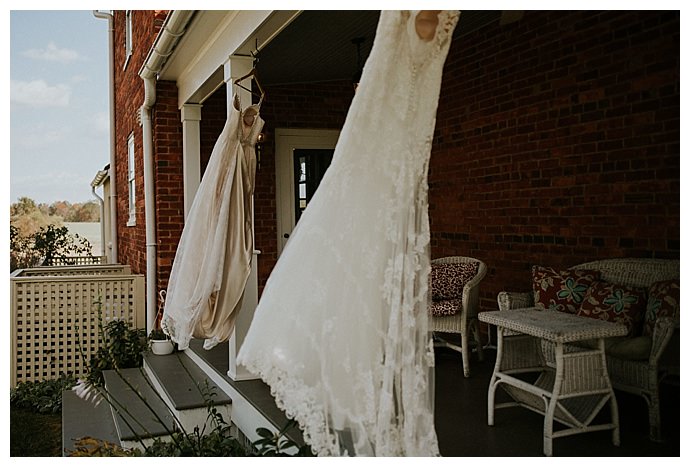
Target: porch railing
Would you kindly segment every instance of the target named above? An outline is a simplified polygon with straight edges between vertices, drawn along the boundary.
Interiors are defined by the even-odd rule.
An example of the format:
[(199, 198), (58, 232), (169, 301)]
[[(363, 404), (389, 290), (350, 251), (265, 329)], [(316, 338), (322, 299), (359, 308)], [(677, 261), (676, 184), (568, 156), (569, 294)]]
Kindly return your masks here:
[(100, 301), (103, 323), (116, 319), (124, 319), (137, 328), (144, 328), (145, 322), (144, 275), (132, 275), (129, 266), (117, 265), (102, 266), (48, 267), (34, 268), (17, 271), (10, 276), (11, 336), (11, 387), (22, 381), (37, 381), (57, 378), (64, 373), (83, 375), (87, 369), (88, 361), (99, 349), (98, 308), (95, 302)]

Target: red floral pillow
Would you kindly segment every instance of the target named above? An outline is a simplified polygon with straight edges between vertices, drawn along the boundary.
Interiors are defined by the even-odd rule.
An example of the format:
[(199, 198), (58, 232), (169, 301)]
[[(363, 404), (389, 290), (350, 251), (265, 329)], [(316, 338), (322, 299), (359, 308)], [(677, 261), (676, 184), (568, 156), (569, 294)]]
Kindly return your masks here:
[(556, 270), (550, 267), (532, 266), (532, 280), (535, 307), (574, 314), (578, 312), (585, 295), (591, 284), (600, 278), (600, 272), (592, 270)]
[(647, 307), (644, 320), (643, 335), (648, 336), (652, 336), (655, 323), (658, 317), (670, 317), (675, 318), (679, 315), (680, 303), (680, 292), (679, 279), (670, 280), (657, 282), (651, 285), (648, 291)]
[(642, 288), (631, 287), (609, 283), (602, 281), (597, 281), (590, 287), (578, 312), (578, 316), (582, 316), (600, 319), (611, 322), (624, 324), (628, 330), (628, 337), (640, 335), (640, 328), (647, 307), (646, 290)]
[(478, 271), (479, 262), (469, 262), (467, 263), (436, 263), (432, 265), (430, 277), (432, 296), (432, 300), (445, 300), (461, 298), (464, 286), (475, 277)]

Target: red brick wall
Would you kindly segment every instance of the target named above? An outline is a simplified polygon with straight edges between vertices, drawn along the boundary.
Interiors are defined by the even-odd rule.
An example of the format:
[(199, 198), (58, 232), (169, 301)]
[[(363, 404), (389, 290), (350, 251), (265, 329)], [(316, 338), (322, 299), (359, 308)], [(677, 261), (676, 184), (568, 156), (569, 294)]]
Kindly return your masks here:
[(184, 197), (182, 135), (181, 115), (177, 105), (177, 87), (175, 82), (165, 81), (157, 81), (156, 102), (152, 118), (153, 131), (156, 225), (157, 245), (157, 290), (166, 289), (176, 251), (184, 224)]
[[(132, 15), (133, 28), (132, 53), (125, 68), (125, 11), (114, 11), (114, 38), (115, 100), (116, 109), (115, 130), (117, 205), (118, 262), (131, 265), (133, 273), (145, 273), (146, 267), (145, 216), (144, 201), (142, 129), (137, 117), (143, 103), (144, 93), (143, 82), (138, 73), (158, 31), (165, 17), (165, 12), (145, 10), (133, 10)], [(135, 154), (136, 226), (126, 226), (129, 217), (127, 167), (127, 139), (132, 132), (134, 134)]]
[[(502, 289), (516, 290), (529, 288), (529, 269), (533, 263), (565, 267), (593, 259), (624, 256), (679, 257), (680, 244), (679, 135), (679, 13), (636, 12), (527, 12), (521, 21), (503, 27), (495, 23), (457, 39), (453, 45), (446, 64), (429, 175), (432, 256), (465, 255), (481, 258), (490, 268), (481, 290), (482, 309), (495, 309), (495, 295)], [(274, 128), (341, 128), (352, 98), (352, 87), (345, 82), (268, 87), (262, 111), (266, 141), (260, 152), (255, 199), (256, 247), (263, 252), (258, 261), (261, 289), (277, 258), (274, 151)], [(120, 78), (118, 105), (128, 109), (117, 123), (120, 260), (143, 272), (145, 265), (143, 178), (139, 180), (137, 226), (127, 228), (126, 138), (132, 130), (136, 136), (138, 172), (141, 167), (141, 130), (134, 119), (143, 98), (143, 87), (136, 73), (142, 62), (136, 55)], [(156, 158), (157, 177), (167, 176), (168, 190), (181, 187), (175, 177), (181, 158), (179, 113), (173, 107), (173, 85), (161, 83), (159, 93), (171, 92), (156, 110), (157, 151), (170, 139), (170, 154)], [(181, 200), (160, 199), (157, 205), (159, 237), (159, 286), (167, 281), (169, 262), (179, 239)], [(202, 110), (202, 163), (206, 161), (225, 120), (225, 90), (206, 101)], [(164, 222), (162, 212), (177, 203), (180, 210)]]
[(447, 59), (430, 168), (430, 215), (432, 235), (432, 256), (465, 255), (483, 259), (490, 269), (481, 286), (482, 309), (496, 309), (496, 294), (501, 290), (529, 290), (531, 264), (566, 267), (594, 259), (614, 257), (680, 257), (679, 42), (679, 12), (527, 12), (520, 22), (504, 26), (494, 24), (454, 41)]
[(200, 172), (203, 177), (214, 146), (227, 120), (227, 95), (226, 86), (221, 86), (218, 90), (204, 102), (201, 111), (200, 134)]

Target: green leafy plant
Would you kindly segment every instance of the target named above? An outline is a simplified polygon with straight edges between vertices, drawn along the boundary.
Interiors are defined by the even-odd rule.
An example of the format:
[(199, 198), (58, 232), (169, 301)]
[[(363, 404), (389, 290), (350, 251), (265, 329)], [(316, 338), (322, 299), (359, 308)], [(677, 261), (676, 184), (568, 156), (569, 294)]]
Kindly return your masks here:
[[(293, 441), (289, 439), (285, 436), (288, 431), (297, 425), (296, 421), (291, 419), (286, 424), (279, 432), (273, 432), (266, 428), (259, 428), (255, 431), (260, 438), (252, 443), (257, 451), (257, 455), (269, 457), (284, 457), (288, 456), (303, 457), (313, 456), (311, 449), (307, 444), (299, 446)], [(289, 453), (292, 449), (294, 454)]]
[(168, 336), (164, 333), (162, 329), (157, 328), (157, 329), (152, 330), (149, 334), (148, 339), (151, 340), (169, 340), (169, 336)]
[(67, 257), (72, 255), (81, 256), (92, 256), (91, 252), (92, 247), (88, 240), (82, 237), (77, 234), (71, 235), (66, 227), (57, 227), (53, 225), (49, 225), (40, 229), (34, 236), (34, 249), (44, 258), (43, 265), (52, 265), (54, 261), (58, 260), (65, 261)]
[(102, 322), (99, 302), (99, 331), (102, 342), (101, 346), (89, 362), (89, 372), (87, 380), (91, 383), (101, 387), (103, 383), (103, 371), (112, 369), (131, 368), (141, 367), (143, 359), (143, 353), (147, 348), (144, 329), (133, 329), (128, 322), (121, 320), (113, 320), (103, 326)]
[(73, 387), (77, 381), (74, 376), (63, 374), (58, 379), (52, 380), (45, 380), (33, 382), (21, 382), (14, 388), (10, 389), (10, 404), (15, 407), (29, 410), (40, 413), (60, 413), (62, 406), (62, 392)]
[(146, 448), (143, 452), (139, 451), (135, 454), (150, 457), (173, 457), (186, 456), (209, 457), (236, 457), (247, 456), (247, 452), (239, 441), (232, 436), (230, 425), (224, 424), (213, 428), (210, 432), (206, 433), (196, 426), (192, 433), (177, 432), (172, 434), (172, 441), (155, 440), (152, 445)]

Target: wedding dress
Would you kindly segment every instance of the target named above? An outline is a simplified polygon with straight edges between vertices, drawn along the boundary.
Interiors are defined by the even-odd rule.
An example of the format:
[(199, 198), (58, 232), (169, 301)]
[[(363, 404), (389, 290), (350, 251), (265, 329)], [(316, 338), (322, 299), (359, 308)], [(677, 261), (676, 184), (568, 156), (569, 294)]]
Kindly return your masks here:
[(229, 338), (234, 327), (234, 322), (242, 302), (242, 296), (250, 271), (253, 251), (252, 212), (252, 198), (255, 181), (256, 157), (254, 147), (264, 122), (259, 115), (259, 105), (251, 105), (242, 111), (237, 93), (225, 125), (214, 147), (205, 172), (185, 223), (170, 275), (161, 326), (181, 350), (187, 348), (192, 337), (205, 339), (204, 348), (208, 349)]
[(374, 43), (327, 173), (296, 226), (267, 283), (237, 361), (268, 383), (279, 407), (298, 422), (306, 441), (317, 455), (438, 456), (433, 409), (433, 348), (427, 324), (428, 275), (430, 271), (427, 172), (443, 67), (459, 12), (441, 12), (434, 39), (422, 42), (415, 30), (415, 13), (384, 11), (380, 17)]

